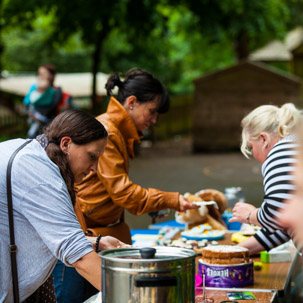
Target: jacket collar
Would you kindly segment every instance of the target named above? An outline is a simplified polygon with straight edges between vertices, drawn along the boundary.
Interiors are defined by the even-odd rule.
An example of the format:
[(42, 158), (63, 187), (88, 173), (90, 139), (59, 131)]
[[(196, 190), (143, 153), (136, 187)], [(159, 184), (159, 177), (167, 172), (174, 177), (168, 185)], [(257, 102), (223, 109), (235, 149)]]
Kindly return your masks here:
[(131, 118), (121, 103), (119, 102), (113, 97), (111, 97), (106, 111), (110, 118), (121, 133), (127, 145), (128, 152), (131, 158), (134, 158), (134, 142), (139, 143), (140, 143), (140, 138), (135, 126)]

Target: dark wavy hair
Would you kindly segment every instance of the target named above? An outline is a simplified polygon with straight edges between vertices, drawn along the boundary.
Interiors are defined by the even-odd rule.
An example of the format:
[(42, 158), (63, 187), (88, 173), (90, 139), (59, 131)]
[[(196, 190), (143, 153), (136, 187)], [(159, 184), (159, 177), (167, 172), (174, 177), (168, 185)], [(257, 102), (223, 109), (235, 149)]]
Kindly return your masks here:
[(74, 205), (75, 201), (74, 176), (71, 170), (66, 156), (60, 147), (61, 139), (66, 136), (69, 136), (76, 145), (84, 145), (93, 141), (107, 137), (107, 132), (102, 124), (93, 116), (85, 112), (78, 110), (66, 110), (60, 114), (44, 129), (44, 133), (50, 142), (50, 139), (54, 144), (49, 144), (46, 149), (46, 151), (49, 157), (59, 168), (62, 176), (66, 184), (73, 203)]
[(167, 92), (164, 87), (163, 84), (150, 73), (144, 70), (137, 68), (133, 68), (126, 73), (124, 81), (121, 81), (119, 73), (115, 73), (109, 77), (105, 87), (107, 91), (107, 95), (109, 96), (113, 95), (112, 91), (117, 85), (118, 89), (117, 99), (122, 105), (128, 97), (133, 95), (137, 97), (138, 102), (143, 103), (153, 101), (158, 98), (159, 102), (158, 113), (164, 113), (168, 111), (170, 106), (170, 101)]

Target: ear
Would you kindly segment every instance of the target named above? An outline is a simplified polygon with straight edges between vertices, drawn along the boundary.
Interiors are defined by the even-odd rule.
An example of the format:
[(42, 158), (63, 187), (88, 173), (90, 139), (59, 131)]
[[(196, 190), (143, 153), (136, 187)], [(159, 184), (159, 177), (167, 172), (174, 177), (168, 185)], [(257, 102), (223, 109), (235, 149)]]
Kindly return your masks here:
[(68, 136), (63, 137), (61, 139), (60, 146), (61, 150), (65, 153), (68, 152), (71, 142), (72, 144), (72, 139)]
[(127, 97), (125, 101), (124, 106), (125, 106), (127, 110), (132, 110), (138, 102), (137, 97), (133, 95), (132, 95), (128, 97)]
[(264, 145), (269, 143), (269, 135), (267, 133), (263, 132), (261, 132), (259, 138), (260, 136), (260, 139), (262, 143), (263, 145), (264, 143)]

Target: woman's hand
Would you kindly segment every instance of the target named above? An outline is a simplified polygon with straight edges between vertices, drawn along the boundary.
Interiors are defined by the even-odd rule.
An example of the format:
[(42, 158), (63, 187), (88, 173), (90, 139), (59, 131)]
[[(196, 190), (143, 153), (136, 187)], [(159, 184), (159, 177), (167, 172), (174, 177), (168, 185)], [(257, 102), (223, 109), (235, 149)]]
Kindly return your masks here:
[(195, 205), (187, 199), (182, 195), (179, 195), (179, 211), (182, 212), (183, 212), (189, 209), (198, 209), (200, 206)]
[(126, 244), (111, 236), (106, 236), (102, 237), (99, 243), (99, 249), (102, 250), (106, 250), (110, 249), (126, 247), (130, 247), (130, 245)]
[[(228, 221), (231, 222), (235, 222), (248, 223), (256, 224), (254, 218), (255, 220), (257, 209), (256, 207), (250, 204), (242, 202), (237, 202), (239, 203), (236, 203), (232, 211), (233, 213), (233, 217)], [(249, 222), (247, 218), (249, 215)]]

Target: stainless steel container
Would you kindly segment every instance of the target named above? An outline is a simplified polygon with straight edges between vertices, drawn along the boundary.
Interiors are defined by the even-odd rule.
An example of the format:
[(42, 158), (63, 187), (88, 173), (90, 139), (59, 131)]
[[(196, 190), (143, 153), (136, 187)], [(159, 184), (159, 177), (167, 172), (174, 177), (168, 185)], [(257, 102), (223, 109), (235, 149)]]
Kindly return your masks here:
[(195, 258), (196, 254), (193, 250), (171, 247), (139, 248), (125, 248), (109, 250), (99, 253), (102, 260), (102, 303), (155, 303), (186, 303), (195, 302)]

